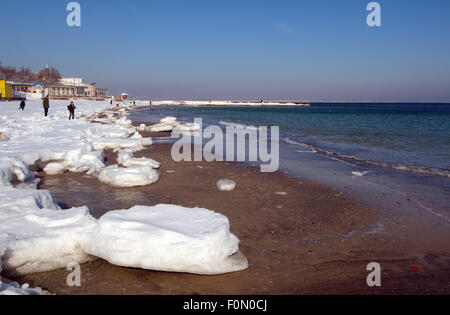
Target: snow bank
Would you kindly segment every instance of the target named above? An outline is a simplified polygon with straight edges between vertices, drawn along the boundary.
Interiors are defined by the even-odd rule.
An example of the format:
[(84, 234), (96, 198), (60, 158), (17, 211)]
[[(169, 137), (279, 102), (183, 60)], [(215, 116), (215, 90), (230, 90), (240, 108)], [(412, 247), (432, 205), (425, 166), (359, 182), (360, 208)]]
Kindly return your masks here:
[(103, 183), (111, 185), (115, 187), (122, 187), (126, 188), (133, 187), (144, 186), (149, 185), (158, 181), (159, 177), (159, 173), (149, 166), (141, 167), (137, 167), (121, 168), (117, 165), (113, 165), (105, 168), (100, 171), (98, 175), (98, 179)]
[(198, 208), (191, 209), (172, 205), (159, 205), (152, 207), (137, 206), (127, 210), (120, 210), (107, 213), (99, 221), (99, 226), (88, 247), (87, 252), (119, 266), (131, 267), (172, 272), (183, 272), (207, 275), (226, 273), (242, 270), (248, 267), (247, 259), (238, 252), (238, 238), (230, 233), (228, 219), (224, 216), (209, 210)]
[(217, 182), (217, 188), (221, 191), (231, 191), (235, 189), (236, 185), (237, 184), (233, 181), (228, 179), (222, 179)]

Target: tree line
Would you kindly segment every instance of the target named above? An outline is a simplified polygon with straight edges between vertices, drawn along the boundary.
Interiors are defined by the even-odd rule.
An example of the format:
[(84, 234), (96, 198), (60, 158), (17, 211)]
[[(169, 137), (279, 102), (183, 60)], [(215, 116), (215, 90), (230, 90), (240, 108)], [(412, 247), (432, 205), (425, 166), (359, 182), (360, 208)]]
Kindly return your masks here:
[(19, 70), (15, 67), (9, 66), (3, 66), (0, 60), (0, 80), (12, 81), (16, 82), (27, 83), (36, 83), (55, 84), (59, 82), (62, 77), (60, 73), (56, 68), (52, 67), (43, 69), (38, 72), (34, 73), (28, 68), (22, 66)]

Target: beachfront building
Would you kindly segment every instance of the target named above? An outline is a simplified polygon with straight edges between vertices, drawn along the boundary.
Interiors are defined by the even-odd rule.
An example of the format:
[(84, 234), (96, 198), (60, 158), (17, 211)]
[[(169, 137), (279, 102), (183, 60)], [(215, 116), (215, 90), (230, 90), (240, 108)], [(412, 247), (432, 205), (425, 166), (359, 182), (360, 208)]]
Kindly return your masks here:
[(99, 100), (105, 100), (110, 98), (108, 94), (108, 89), (104, 88), (97, 88), (95, 83), (85, 84), (81, 78), (65, 78), (60, 80), (58, 84), (47, 85), (43, 83), (27, 83), (7, 82), (4, 80), (0, 80), (0, 92), (3, 99), (41, 99), (47, 95), (54, 99), (76, 99)]
[(0, 100), (5, 99), (13, 99), (14, 97), (14, 92), (12, 87), (10, 83), (9, 83), (4, 80), (0, 80)]
[(109, 98), (108, 93), (108, 89), (102, 88), (97, 88), (95, 83), (83, 83), (82, 78), (64, 78), (60, 80), (59, 84), (52, 85), (47, 88), (48, 95), (54, 99), (65, 99), (69, 98), (82, 99), (105, 99)]

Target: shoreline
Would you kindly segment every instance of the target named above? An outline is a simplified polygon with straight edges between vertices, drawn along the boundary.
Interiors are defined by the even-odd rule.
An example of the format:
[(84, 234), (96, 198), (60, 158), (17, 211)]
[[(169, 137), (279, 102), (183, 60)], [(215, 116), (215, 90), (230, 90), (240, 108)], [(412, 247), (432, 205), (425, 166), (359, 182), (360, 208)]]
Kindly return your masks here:
[[(248, 270), (232, 274), (217, 276), (201, 276), (160, 272), (118, 267), (101, 260), (82, 265), (82, 288), (68, 288), (65, 284), (66, 271), (62, 270), (16, 278), (19, 283), (26, 282), (58, 294), (245, 294), (363, 294), (448, 293), (450, 280), (449, 257), (448, 251), (427, 251), (391, 227), (380, 225), (378, 214), (344, 196), (335, 189), (306, 180), (286, 176), (280, 173), (264, 174), (255, 168), (238, 163), (216, 162), (190, 162), (174, 163), (170, 157), (170, 144), (154, 144), (144, 150), (135, 153), (136, 157), (149, 157), (162, 162), (161, 179), (153, 185), (127, 189), (121, 189), (109, 187), (86, 175), (73, 173), (53, 176), (44, 176), (40, 188), (50, 190), (55, 200), (66, 204), (71, 207), (88, 204), (92, 214), (97, 217), (109, 210), (130, 207), (144, 201), (146, 206), (161, 203), (179, 204), (187, 207), (200, 206), (220, 212), (229, 218), (232, 232), (241, 239), (240, 249), (249, 260), (250, 266)], [(367, 264), (374, 260), (382, 264), (385, 278), (382, 288), (368, 288), (365, 284)], [(230, 178), (238, 183), (234, 192), (219, 192), (215, 186), (217, 179)], [(66, 190), (68, 184), (80, 188), (75, 197)], [(109, 163), (114, 164), (115, 153), (104, 151)], [(410, 266), (421, 265), (420, 272), (411, 271)], [(145, 137), (156, 135), (140, 132)], [(141, 123), (133, 122), (135, 126)]]

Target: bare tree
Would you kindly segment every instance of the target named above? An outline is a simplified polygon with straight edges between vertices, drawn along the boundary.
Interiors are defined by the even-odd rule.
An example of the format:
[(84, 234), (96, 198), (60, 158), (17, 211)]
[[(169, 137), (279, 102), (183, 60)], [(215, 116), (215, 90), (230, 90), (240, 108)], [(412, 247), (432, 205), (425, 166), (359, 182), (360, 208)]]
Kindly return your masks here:
[(8, 66), (4, 67), (0, 61), (0, 79), (11, 81), (16, 81), (30, 83), (34, 83), (41, 82), (47, 84), (54, 84), (58, 82), (62, 78), (60, 73), (55, 67), (49, 68), (45, 68), (36, 74), (35, 74), (28, 68), (22, 66), (19, 71), (14, 67)]
[(48, 84), (53, 84), (58, 83), (58, 82), (62, 77), (60, 73), (56, 68), (52, 67), (50, 68), (46, 68), (40, 71), (37, 75), (38, 80), (41, 82)]

